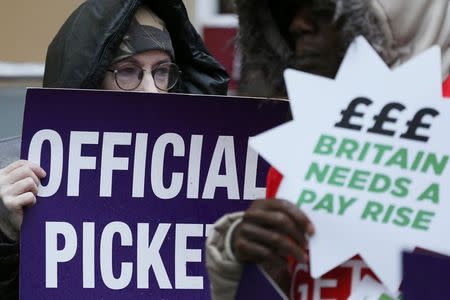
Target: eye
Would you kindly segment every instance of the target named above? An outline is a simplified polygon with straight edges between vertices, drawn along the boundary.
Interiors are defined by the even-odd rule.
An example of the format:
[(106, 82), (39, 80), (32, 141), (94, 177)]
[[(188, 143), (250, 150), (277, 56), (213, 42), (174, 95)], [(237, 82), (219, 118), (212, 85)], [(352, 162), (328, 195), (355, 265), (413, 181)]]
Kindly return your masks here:
[(153, 73), (156, 78), (167, 78), (170, 72), (170, 65), (161, 65), (156, 68)]
[(140, 70), (139, 69), (139, 68), (132, 66), (124, 66), (126, 67), (122, 67), (118, 69), (117, 68), (117, 72), (119, 76), (130, 77), (138, 75)]
[(314, 15), (324, 20), (332, 20), (332, 19), (334, 16), (334, 11), (332, 10), (328, 10), (322, 9), (324, 10), (319, 10), (314, 12)]
[(319, 20), (323, 21), (328, 22), (332, 21), (335, 15), (336, 9), (336, 7), (331, 5), (322, 5), (324, 6), (317, 7), (313, 9), (313, 15)]

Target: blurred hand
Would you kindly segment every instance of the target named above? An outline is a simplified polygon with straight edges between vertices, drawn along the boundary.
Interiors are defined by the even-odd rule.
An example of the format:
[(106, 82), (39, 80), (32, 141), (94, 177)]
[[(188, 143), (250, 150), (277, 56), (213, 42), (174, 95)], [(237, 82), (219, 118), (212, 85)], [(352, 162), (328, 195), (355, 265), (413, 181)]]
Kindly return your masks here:
[(34, 205), (36, 201), (36, 196), (38, 192), (38, 187), (40, 184), (40, 180), (46, 176), (46, 172), (38, 165), (24, 160), (19, 160), (0, 170), (0, 230), (9, 238), (16, 242), (19, 238), (20, 229), (23, 219), (24, 208)]
[(288, 256), (292, 256), (301, 261), (305, 261), (308, 259), (307, 252), (308, 237), (314, 234), (314, 228), (312, 224), (305, 214), (293, 204), (283, 200), (274, 199), (272, 200), (255, 200), (245, 213), (242, 221), (236, 228), (232, 237), (232, 247), (237, 259), (243, 262), (258, 263), (262, 263), (282, 260), (286, 261)]

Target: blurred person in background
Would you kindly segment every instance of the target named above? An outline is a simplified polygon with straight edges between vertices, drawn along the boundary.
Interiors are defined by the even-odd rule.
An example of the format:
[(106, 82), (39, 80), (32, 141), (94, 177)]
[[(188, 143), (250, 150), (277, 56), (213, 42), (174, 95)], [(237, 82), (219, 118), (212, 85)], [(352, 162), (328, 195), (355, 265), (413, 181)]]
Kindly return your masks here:
[[(389, 66), (397, 66), (435, 44), (442, 48), (442, 72), (444, 83), (444, 95), (450, 96), (450, 80), (448, 80), (450, 65), (450, 0), (421, 1), (394, 0), (236, 0), (240, 26), (239, 46), (242, 53), (242, 63), (240, 89), (241, 95), (267, 97), (287, 97), (282, 72), (288, 67), (331, 78), (335, 76), (349, 44), (359, 35), (363, 35)], [(272, 168), (267, 177), (267, 197), (271, 201), (255, 200), (247, 211), (227, 215), (217, 221), (207, 240), (207, 266), (210, 277), (213, 299), (234, 299), (244, 263), (260, 263), (289, 299), (348, 299), (352, 290), (352, 282), (359, 282), (364, 274), (374, 275), (358, 256), (327, 274), (323, 278), (315, 280), (309, 275), (307, 245), (308, 237), (314, 234), (314, 226), (296, 206), (286, 201), (273, 199), (282, 180), (282, 175)], [(330, 281), (334, 284), (324, 288), (323, 284)]]
[[(201, 39), (189, 21), (185, 7), (181, 0), (128, 0), (120, 1), (98, 0), (89, 0), (80, 6), (66, 21), (48, 48), (43, 86), (51, 88), (69, 88), (137, 91), (159, 93), (173, 92), (203, 94), (227, 94), (228, 76), (222, 67), (207, 51)], [(0, 299), (18, 299), (19, 245), (20, 229), (23, 218), (24, 209), (35, 204), (40, 180), (47, 175), (40, 166), (27, 161), (19, 160), (20, 139), (0, 142), (0, 203)]]

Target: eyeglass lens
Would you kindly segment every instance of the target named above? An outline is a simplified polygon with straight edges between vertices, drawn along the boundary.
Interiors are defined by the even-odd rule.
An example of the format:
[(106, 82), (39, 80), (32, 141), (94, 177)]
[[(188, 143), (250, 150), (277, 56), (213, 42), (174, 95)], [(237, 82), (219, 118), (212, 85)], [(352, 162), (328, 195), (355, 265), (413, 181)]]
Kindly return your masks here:
[[(154, 80), (155, 85), (159, 90), (167, 91), (174, 87), (179, 78), (179, 70), (176, 64), (170, 63), (163, 63), (151, 71), (151, 74)], [(116, 82), (121, 89), (126, 90), (133, 90), (137, 88), (141, 83), (143, 79), (144, 75), (144, 70), (137, 66), (129, 66), (115, 70), (115, 76)]]

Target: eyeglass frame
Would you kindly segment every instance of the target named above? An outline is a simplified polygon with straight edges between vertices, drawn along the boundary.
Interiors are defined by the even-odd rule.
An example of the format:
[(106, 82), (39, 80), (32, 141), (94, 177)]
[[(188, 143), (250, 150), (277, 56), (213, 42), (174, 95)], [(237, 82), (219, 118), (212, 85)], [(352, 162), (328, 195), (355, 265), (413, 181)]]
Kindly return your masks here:
[[(119, 83), (117, 79), (117, 74), (119, 70), (129, 67), (129, 66), (121, 68), (115, 69), (109, 69), (105, 70), (114, 74), (114, 79), (117, 85), (121, 90), (128, 91), (132, 91), (136, 89), (141, 85), (142, 81), (144, 78), (144, 73), (150, 73), (153, 79), (156, 88), (161, 91), (167, 92), (174, 88), (180, 79), (182, 72), (179, 68), (177, 64), (173, 62), (167, 61), (168, 62), (163, 62), (156, 65), (154, 66), (156, 67), (149, 70), (141, 67), (133, 63), (133, 67), (140, 70), (140, 73), (139, 73), (137, 78), (139, 82), (138, 83), (135, 88), (129, 89), (124, 89)], [(166, 89), (161, 89), (161, 88), (157, 86), (155, 78), (155, 73), (159, 66), (166, 65), (170, 63), (170, 66), (175, 66), (177, 70), (176, 74), (178, 74), (176, 81), (171, 86)]]

